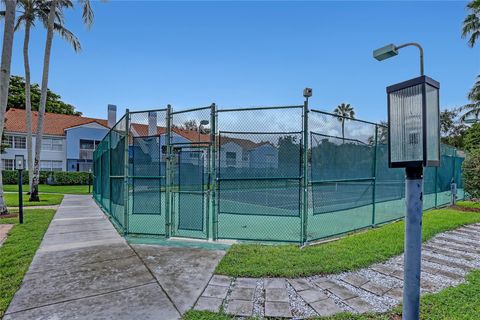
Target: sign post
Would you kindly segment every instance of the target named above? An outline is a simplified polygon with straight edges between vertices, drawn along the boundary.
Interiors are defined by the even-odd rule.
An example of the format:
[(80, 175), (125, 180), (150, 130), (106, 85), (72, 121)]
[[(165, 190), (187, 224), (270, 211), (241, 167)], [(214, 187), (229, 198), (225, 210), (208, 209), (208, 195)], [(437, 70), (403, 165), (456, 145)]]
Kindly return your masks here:
[(18, 192), (19, 212), (19, 223), (23, 225), (23, 197), (22, 184), (23, 186), (22, 179), (22, 172), (24, 169), (24, 156), (22, 155), (15, 155), (15, 168), (18, 172)]

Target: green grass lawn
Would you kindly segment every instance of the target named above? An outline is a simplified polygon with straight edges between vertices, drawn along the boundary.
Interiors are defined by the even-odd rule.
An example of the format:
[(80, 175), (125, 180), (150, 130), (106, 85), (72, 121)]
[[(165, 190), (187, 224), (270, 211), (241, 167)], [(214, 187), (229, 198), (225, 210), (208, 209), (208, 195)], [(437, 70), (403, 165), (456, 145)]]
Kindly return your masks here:
[(469, 208), (480, 209), (480, 202), (468, 201), (458, 201), (456, 204), (461, 207)]
[[(88, 194), (88, 185), (68, 185), (64, 186), (58, 185), (50, 185), (41, 184), (39, 187), (39, 193), (49, 193), (72, 194)], [(18, 192), (18, 185), (4, 185), (4, 191), (9, 192)], [(23, 189), (24, 191), (28, 191), (28, 186), (24, 184)], [(92, 185), (91, 188), (92, 191)]]
[[(402, 253), (404, 245), (404, 222), (400, 221), (346, 237), (339, 240), (307, 247), (302, 249), (295, 245), (272, 245), (250, 244), (237, 244), (232, 246), (216, 268), (215, 273), (232, 276), (257, 277), (298, 277), (322, 274), (328, 274), (354, 270), (365, 267), (377, 262), (385, 261), (394, 256)], [(480, 212), (466, 212), (449, 209), (441, 209), (424, 212), (422, 237), (424, 241), (439, 233), (470, 223), (480, 222)]]
[(50, 222), (54, 216), (55, 210), (33, 209), (24, 212), (24, 224), (18, 224), (18, 218), (14, 218), (0, 219), (0, 224), (15, 224), (13, 228), (10, 230), (9, 235), (3, 244), (0, 248), (0, 318), (2, 317), (15, 293), (19, 288), (23, 278), (37, 250)]
[[(60, 204), (64, 196), (63, 194), (52, 194), (42, 193), (38, 196), (40, 197), (40, 202), (28, 202), (29, 196), (25, 194), (23, 196), (23, 206), (35, 206), (52, 205), (56, 205)], [(18, 194), (14, 193), (4, 193), (4, 196), (7, 207), (18, 207), (19, 204), (18, 199)]]

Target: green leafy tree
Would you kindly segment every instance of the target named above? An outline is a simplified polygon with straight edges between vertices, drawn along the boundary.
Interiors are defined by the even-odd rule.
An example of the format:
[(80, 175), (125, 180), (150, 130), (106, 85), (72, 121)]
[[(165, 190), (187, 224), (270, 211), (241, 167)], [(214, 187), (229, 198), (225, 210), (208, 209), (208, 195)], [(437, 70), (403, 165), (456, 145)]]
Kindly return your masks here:
[(476, 198), (480, 198), (480, 149), (475, 149), (467, 154), (466, 158), (462, 165), (462, 174), (464, 182), (464, 188), (467, 193), (472, 197)]
[(480, 123), (474, 123), (466, 132), (464, 138), (464, 146), (465, 150), (470, 151), (478, 149), (480, 149)]
[[(25, 109), (25, 81), (23, 77), (17, 76), (11, 76), (10, 81), (8, 103), (8, 108), (16, 108)], [(60, 95), (48, 89), (47, 93), (46, 112), (80, 116), (81, 112), (76, 111), (73, 105), (63, 102)], [(31, 105), (33, 111), (37, 111), (40, 103), (40, 98), (41, 92), (38, 84), (35, 83), (31, 85)]]
[(460, 108), (456, 108), (452, 109), (446, 109), (440, 113), (440, 120), (441, 142), (453, 146), (457, 148), (464, 148), (464, 135), (468, 128), (459, 118), (460, 113), (462, 109)]
[(338, 116), (338, 120), (341, 122), (342, 130), (342, 138), (344, 141), (345, 137), (345, 123), (348, 119), (349, 118), (354, 119), (355, 117), (355, 112), (353, 107), (349, 104), (342, 103), (334, 109), (333, 113)]

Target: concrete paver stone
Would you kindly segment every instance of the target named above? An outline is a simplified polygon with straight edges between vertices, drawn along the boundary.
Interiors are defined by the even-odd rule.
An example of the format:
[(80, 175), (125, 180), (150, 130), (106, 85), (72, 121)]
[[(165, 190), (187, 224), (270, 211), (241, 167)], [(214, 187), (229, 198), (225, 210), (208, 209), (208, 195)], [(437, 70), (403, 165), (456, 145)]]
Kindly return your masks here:
[(265, 299), (266, 301), (275, 302), (289, 302), (289, 296), (286, 288), (266, 288), (265, 291)]
[(250, 288), (234, 287), (231, 292), (230, 295), (230, 299), (239, 300), (253, 301), (255, 290), (254, 288)]
[(194, 309), (197, 310), (205, 311), (218, 312), (223, 302), (223, 299), (208, 297), (202, 297), (204, 296), (200, 297), (196, 304)]
[(237, 300), (230, 300), (226, 309), (226, 313), (231, 314), (233, 314), (239, 316), (245, 316), (247, 317), (252, 316), (253, 312), (253, 301)]
[(311, 304), (310, 304), (313, 309), (321, 316), (330, 316), (336, 313), (342, 312), (343, 310), (337, 305), (335, 303), (332, 299), (326, 299), (324, 300), (318, 301)]
[(270, 317), (278, 317), (287, 318), (292, 316), (292, 314), (290, 310), (290, 306), (288, 302), (278, 302), (269, 301), (265, 302), (265, 316)]

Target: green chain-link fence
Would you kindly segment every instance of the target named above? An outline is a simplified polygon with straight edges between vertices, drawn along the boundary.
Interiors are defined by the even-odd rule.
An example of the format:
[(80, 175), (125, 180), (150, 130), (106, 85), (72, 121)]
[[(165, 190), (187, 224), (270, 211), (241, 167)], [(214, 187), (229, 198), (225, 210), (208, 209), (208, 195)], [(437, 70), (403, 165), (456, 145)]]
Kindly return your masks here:
[[(302, 243), (332, 236), (402, 218), (405, 211), (404, 170), (388, 168), (387, 140), (387, 128), (379, 124), (343, 117), (302, 106), (268, 107), (217, 110), (216, 105), (173, 112), (169, 105), (166, 109), (127, 113), (110, 131), (94, 152), (94, 198), (121, 231), (127, 234), (149, 236), (293, 242)], [(424, 178), (424, 208), (428, 209), (448, 204), (451, 198), (450, 185), (453, 179), (457, 184), (459, 199), (464, 196), (461, 174), (462, 152), (442, 144), (441, 166), (437, 168), (426, 168)]]

